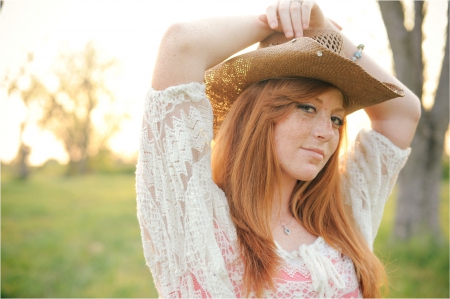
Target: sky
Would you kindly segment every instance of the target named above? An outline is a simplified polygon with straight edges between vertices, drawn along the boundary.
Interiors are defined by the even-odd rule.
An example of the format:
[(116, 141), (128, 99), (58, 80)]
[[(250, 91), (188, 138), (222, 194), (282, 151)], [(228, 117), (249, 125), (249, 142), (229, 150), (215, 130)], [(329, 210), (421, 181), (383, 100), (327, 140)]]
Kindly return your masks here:
[[(44, 78), (48, 77), (54, 60), (61, 51), (73, 51), (80, 50), (92, 39), (103, 54), (109, 57), (116, 57), (120, 63), (118, 75), (107, 84), (113, 92), (117, 98), (116, 107), (132, 116), (124, 122), (119, 133), (109, 141), (112, 150), (123, 157), (133, 158), (137, 153), (144, 98), (150, 86), (153, 67), (159, 43), (164, 32), (170, 24), (177, 22), (217, 16), (261, 14), (272, 1), (262, 0), (209, 0), (199, 1), (173, 0), (169, 1), (137, 0), (120, 1), (116, 0), (6, 0), (0, 15), (0, 78), (4, 77), (8, 70), (12, 75), (16, 73), (25, 60), (28, 52), (34, 52), (35, 64), (34, 70)], [(334, 20), (343, 27), (343, 32), (358, 44), (362, 42), (365, 46), (364, 52), (370, 54), (386, 69), (391, 70), (392, 61), (384, 26), (375, 0), (319, 0), (318, 2), (326, 16)], [(424, 99), (428, 103), (435, 88), (442, 58), (443, 40), (446, 18), (446, 2), (442, 0), (435, 0), (429, 2), (429, 16), (425, 21), (425, 39), (424, 50), (428, 56), (427, 71), (426, 76), (429, 80), (425, 87), (428, 94)], [(0, 159), (5, 162), (9, 162), (15, 157), (19, 144), (19, 126), (25, 116), (24, 106), (18, 96), (8, 96), (4, 87), (0, 87)], [(29, 160), (31, 165), (40, 165), (51, 157), (63, 163), (69, 161), (62, 144), (49, 132), (41, 130), (31, 122), (24, 133), (24, 142), (33, 148)], [(369, 122), (363, 111), (351, 115), (348, 120), (349, 126), (349, 140), (353, 139), (361, 127), (369, 127)]]

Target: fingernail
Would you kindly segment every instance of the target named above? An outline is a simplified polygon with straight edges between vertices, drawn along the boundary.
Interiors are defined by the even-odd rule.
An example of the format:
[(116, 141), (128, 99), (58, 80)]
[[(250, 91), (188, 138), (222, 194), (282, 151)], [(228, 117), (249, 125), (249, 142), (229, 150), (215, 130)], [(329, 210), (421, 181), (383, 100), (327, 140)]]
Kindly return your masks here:
[(272, 29), (276, 28), (276, 22), (272, 22), (271, 21), (270, 26)]
[(288, 31), (285, 33), (286, 37), (292, 37), (293, 35), (294, 34), (290, 31)]

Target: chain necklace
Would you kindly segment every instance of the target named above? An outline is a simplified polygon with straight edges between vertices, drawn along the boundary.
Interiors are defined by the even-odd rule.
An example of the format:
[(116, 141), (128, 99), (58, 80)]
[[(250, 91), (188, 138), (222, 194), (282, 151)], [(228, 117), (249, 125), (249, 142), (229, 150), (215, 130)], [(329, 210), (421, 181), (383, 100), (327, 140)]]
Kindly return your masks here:
[(290, 230), (288, 227), (292, 221), (292, 219), (295, 217), (292, 217), (289, 222), (290, 223), (288, 223), (284, 225), (280, 222), (279, 222), (282, 227), (283, 227), (284, 231), (285, 234), (288, 235), (289, 235), (291, 231)]

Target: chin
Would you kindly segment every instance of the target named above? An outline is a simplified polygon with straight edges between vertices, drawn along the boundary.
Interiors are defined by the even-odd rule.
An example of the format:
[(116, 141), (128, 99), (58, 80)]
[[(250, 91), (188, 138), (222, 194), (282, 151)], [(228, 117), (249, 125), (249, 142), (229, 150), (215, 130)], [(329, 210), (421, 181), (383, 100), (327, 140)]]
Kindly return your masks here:
[(308, 182), (313, 180), (317, 177), (317, 173), (316, 175), (306, 176), (301, 176), (303, 177), (298, 179), (299, 181), (303, 181)]
[(304, 181), (310, 181), (314, 180), (317, 176), (319, 172), (317, 171), (313, 171), (315, 172), (308, 173), (304, 173), (300, 175), (297, 176), (297, 180)]
[(318, 168), (320, 167), (316, 167), (312, 166), (314, 167), (306, 167), (306, 169), (303, 169), (302, 173), (298, 173), (296, 176), (297, 180), (303, 181), (307, 181), (306, 182), (314, 180), (322, 169), (324, 167)]
[(306, 182), (314, 180), (323, 168), (323, 166), (321, 165), (313, 164), (309, 163), (305, 163), (298, 167), (282, 168), (282, 171), (286, 177), (286, 178), (290, 178), (294, 179), (298, 181), (304, 181)]

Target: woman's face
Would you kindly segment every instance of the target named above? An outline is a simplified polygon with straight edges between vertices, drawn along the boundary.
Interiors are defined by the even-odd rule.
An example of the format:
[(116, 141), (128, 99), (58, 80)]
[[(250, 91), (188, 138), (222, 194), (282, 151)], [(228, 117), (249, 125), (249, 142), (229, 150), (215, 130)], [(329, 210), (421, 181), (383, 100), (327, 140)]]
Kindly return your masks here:
[(275, 123), (274, 131), (275, 147), (276, 155), (280, 164), (281, 169), (284, 180), (296, 180), (309, 181), (314, 179), (335, 151), (339, 142), (339, 127), (343, 125), (345, 115), (345, 111), (343, 107), (343, 97), (341, 92), (334, 88), (314, 98), (305, 100), (305, 102), (296, 104), (296, 108), (283, 118)]

